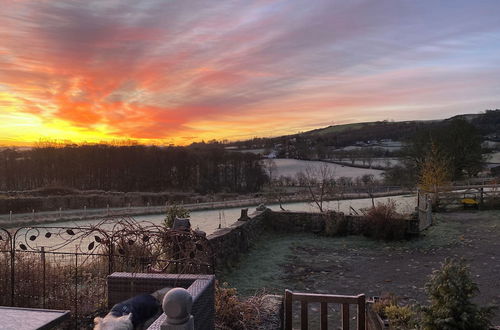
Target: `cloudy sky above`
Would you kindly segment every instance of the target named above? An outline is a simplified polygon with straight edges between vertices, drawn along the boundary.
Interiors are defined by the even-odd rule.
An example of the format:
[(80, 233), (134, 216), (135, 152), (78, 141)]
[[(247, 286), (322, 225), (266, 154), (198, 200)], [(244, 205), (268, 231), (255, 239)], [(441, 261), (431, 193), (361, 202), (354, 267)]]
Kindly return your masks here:
[(256, 136), (273, 136), (336, 124), (387, 119), (399, 120), (444, 118), (459, 113), (472, 113), (500, 107), (500, 1), (464, 0), (369, 0), (254, 0), (231, 1), (161, 0), (84, 0), (78, 1), (4, 0), (0, 12), (0, 144), (23, 144), (45, 139), (88, 141), (135, 139), (145, 143), (187, 143), (215, 138), (235, 140)]

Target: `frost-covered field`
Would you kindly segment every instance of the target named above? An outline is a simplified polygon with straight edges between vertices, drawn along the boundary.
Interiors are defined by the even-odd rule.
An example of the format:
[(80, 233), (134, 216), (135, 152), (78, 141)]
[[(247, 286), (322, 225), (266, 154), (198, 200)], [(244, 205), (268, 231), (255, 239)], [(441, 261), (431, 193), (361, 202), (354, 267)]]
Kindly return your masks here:
[[(373, 158), (371, 161), (372, 166), (388, 167), (392, 167), (398, 165), (400, 165), (401, 162), (399, 158)], [(363, 162), (363, 159), (355, 159), (354, 163), (355, 165), (359, 165), (368, 166), (369, 162), (365, 159)], [(347, 158), (343, 158), (342, 160), (338, 159), (332, 159), (332, 160), (341, 162), (346, 163), (351, 163), (351, 159)]]
[(500, 152), (495, 152), (497, 153), (488, 154), (487, 156), (487, 160), (485, 161), (492, 163), (500, 163)]
[(359, 150), (378, 149), (376, 148), (391, 151), (397, 151), (401, 150), (403, 145), (401, 142), (397, 141), (392, 141), (394, 142), (388, 142), (377, 144), (366, 146), (356, 146), (352, 145), (337, 149), (338, 150), (351, 151), (355, 150)]
[(305, 172), (308, 167), (314, 168), (318, 168), (324, 164), (326, 164), (332, 169), (333, 173), (336, 178), (341, 177), (349, 177), (353, 178), (362, 176), (366, 174), (370, 174), (374, 175), (376, 179), (381, 179), (382, 170), (366, 169), (359, 168), (339, 165), (335, 164), (318, 161), (308, 161), (292, 159), (281, 159), (273, 159), (277, 167), (277, 176), (287, 176), (294, 177), (300, 172)]

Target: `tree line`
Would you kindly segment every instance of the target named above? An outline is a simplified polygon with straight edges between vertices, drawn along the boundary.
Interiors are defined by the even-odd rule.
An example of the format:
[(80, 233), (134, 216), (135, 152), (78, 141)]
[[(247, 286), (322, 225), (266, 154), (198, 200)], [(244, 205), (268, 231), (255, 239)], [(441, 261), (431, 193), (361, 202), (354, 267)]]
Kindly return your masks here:
[(122, 146), (100, 144), (90, 145), (41, 146), (27, 150), (5, 149), (0, 152), (0, 189), (4, 191), (29, 190), (50, 186), (60, 186), (82, 190), (129, 191), (192, 191), (200, 193), (231, 192), (257, 192), (268, 179), (258, 156), (248, 153), (226, 152), (221, 145), (199, 145), (187, 147), (165, 147), (136, 145)]

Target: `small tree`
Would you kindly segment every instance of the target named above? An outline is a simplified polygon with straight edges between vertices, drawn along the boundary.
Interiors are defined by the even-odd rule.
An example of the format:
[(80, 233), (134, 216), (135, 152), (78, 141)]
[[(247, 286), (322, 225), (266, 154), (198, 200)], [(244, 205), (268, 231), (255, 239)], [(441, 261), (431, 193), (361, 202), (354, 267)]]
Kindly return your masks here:
[(433, 143), (430, 150), (427, 154), (421, 166), (419, 183), (421, 188), (434, 193), (434, 201), (437, 205), (439, 201), (439, 196), (440, 188), (448, 182), (450, 178), (449, 164), (448, 160), (440, 151), (434, 143)]
[(187, 209), (181, 206), (174, 204), (169, 206), (168, 205), (166, 212), (166, 217), (164, 221), (164, 226), (168, 228), (172, 228), (175, 218), (188, 218), (190, 215), (190, 211)]
[(487, 329), (491, 324), (490, 318), (493, 316), (493, 307), (479, 307), (471, 301), (474, 295), (479, 292), (477, 284), (472, 281), (469, 270), (463, 259), (459, 260), (446, 260), (442, 268), (433, 272), (429, 281), (426, 285), (426, 290), (430, 298), (431, 305), (423, 308), (423, 325), (425, 330), (480, 330)]

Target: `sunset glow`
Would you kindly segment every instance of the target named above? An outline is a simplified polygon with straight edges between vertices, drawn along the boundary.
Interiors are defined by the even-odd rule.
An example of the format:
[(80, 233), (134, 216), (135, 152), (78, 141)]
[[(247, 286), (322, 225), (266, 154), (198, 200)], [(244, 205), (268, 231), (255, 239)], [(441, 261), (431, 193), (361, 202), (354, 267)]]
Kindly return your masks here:
[(439, 1), (360, 1), (305, 0), (215, 1), (98, 0), (92, 1), (24, 1), (2, 1), (0, 19), (0, 145), (28, 145), (43, 139), (95, 142), (130, 139), (149, 144), (187, 144), (195, 141), (215, 139), (237, 140), (259, 136), (277, 136), (334, 124), (391, 119), (398, 120), (443, 118), (451, 115), (500, 108), (500, 2), (459, 0)]

